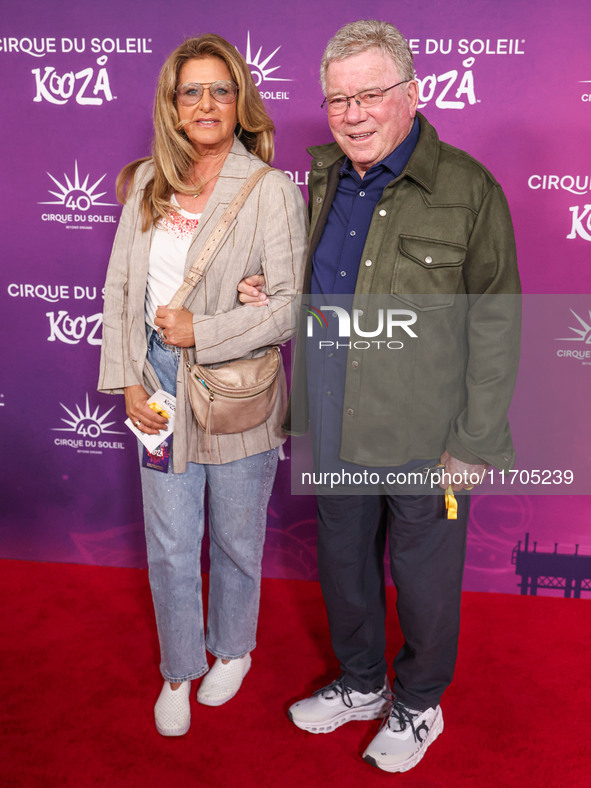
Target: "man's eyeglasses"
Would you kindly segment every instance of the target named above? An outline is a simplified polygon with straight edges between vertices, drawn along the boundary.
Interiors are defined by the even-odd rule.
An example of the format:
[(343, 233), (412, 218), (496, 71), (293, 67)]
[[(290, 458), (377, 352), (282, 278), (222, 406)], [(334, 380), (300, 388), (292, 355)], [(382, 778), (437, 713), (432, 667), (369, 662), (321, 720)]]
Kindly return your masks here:
[(199, 103), (203, 97), (204, 89), (208, 90), (212, 98), (216, 101), (223, 104), (228, 104), (233, 103), (236, 99), (238, 87), (234, 82), (225, 80), (220, 80), (210, 83), (186, 83), (181, 85), (175, 90), (175, 94), (179, 103), (183, 106), (193, 106)]
[(377, 88), (372, 88), (364, 90), (350, 96), (337, 96), (329, 98), (325, 98), (321, 105), (326, 111), (329, 116), (337, 115), (345, 113), (350, 106), (352, 98), (360, 108), (365, 109), (376, 105), (382, 102), (384, 94), (390, 90), (411, 80), (404, 80), (385, 89)]

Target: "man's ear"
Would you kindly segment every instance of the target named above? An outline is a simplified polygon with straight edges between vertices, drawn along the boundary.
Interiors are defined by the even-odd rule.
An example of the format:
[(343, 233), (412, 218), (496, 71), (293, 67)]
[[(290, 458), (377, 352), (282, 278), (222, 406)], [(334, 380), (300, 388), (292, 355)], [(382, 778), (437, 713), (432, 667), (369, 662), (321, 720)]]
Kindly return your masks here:
[(413, 117), (415, 116), (418, 104), (419, 98), (419, 86), (417, 81), (413, 79), (407, 83), (406, 90), (406, 94), (408, 98), (410, 111)]

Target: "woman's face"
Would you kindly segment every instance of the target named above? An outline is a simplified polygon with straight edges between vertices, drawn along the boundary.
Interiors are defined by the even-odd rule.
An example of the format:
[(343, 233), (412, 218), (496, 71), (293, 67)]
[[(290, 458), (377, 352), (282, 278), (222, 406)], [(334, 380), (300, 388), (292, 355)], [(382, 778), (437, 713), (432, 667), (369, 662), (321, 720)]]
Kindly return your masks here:
[[(231, 147), (237, 119), (237, 102), (226, 104), (218, 102), (211, 97), (209, 90), (204, 89), (201, 99), (195, 106), (183, 106), (177, 100), (177, 109), (180, 121), (185, 121), (184, 130), (189, 140), (201, 155), (221, 153)], [(180, 70), (178, 86), (188, 83), (208, 84), (220, 80), (233, 81), (225, 62), (216, 57), (206, 57), (201, 59), (193, 59), (186, 62)]]

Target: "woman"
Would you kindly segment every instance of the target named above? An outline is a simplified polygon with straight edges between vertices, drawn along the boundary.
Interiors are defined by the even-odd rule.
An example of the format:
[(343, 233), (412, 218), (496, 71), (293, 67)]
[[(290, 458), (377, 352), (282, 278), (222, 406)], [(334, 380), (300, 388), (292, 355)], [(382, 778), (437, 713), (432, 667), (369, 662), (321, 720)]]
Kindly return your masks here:
[[(256, 185), (217, 250), (204, 278), (179, 310), (166, 308), (232, 198), (250, 175), (273, 157), (273, 128), (244, 59), (231, 44), (214, 34), (188, 40), (170, 55), (160, 73), (155, 100), (153, 157), (129, 164), (118, 178), (118, 195), (124, 205), (107, 273), (99, 391), (124, 394), (127, 414), (140, 431), (153, 436), (167, 423), (146, 404), (150, 395), (160, 387), (177, 396), (171, 463), (166, 474), (144, 466), (140, 467), (150, 580), (161, 650), (161, 671), (165, 681), (155, 708), (156, 728), (164, 736), (184, 735), (190, 727), (190, 680), (204, 676), (196, 700), (208, 705), (220, 705), (235, 695), (251, 665), (250, 651), (255, 647), (266, 511), (275, 474), (278, 450), (284, 439), (280, 426), (285, 404), (284, 372), (273, 412), (266, 422), (243, 433), (206, 436), (194, 419), (188, 399), (186, 366), (182, 361), (185, 347), (191, 363), (209, 364), (261, 354), (268, 346), (286, 341), (292, 333), (291, 301), (301, 285), (306, 235), (305, 207), (299, 189), (282, 173), (272, 170)], [(204, 631), (201, 591), (200, 558), (204, 521), (204, 491), (208, 487), (211, 567), (207, 635)], [(266, 278), (268, 302), (258, 311), (240, 306), (236, 286), (244, 277), (262, 273)], [(205, 649), (217, 658), (209, 673)]]

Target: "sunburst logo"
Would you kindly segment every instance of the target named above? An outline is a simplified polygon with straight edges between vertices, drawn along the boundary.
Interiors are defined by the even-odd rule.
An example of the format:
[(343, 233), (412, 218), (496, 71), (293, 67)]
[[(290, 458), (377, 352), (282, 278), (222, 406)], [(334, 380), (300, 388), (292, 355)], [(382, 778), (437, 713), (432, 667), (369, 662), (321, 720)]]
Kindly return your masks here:
[(110, 429), (117, 421), (107, 421), (107, 419), (116, 406), (113, 406), (100, 416), (98, 405), (92, 412), (90, 406), (88, 394), (86, 394), (85, 410), (83, 410), (77, 405), (75, 406), (76, 412), (72, 411), (62, 403), (59, 404), (63, 408), (70, 418), (66, 418), (62, 417), (61, 421), (68, 425), (64, 427), (52, 428), (53, 431), (72, 432), (79, 436), (89, 438), (96, 438), (103, 434), (113, 434), (120, 435), (126, 433)]
[(258, 88), (262, 82), (293, 81), (290, 79), (271, 75), (278, 70), (281, 66), (269, 66), (270, 62), (282, 46), (279, 46), (269, 55), (265, 57), (262, 53), (262, 47), (253, 55), (253, 49), (251, 46), (250, 32), (248, 30), (247, 37), (247, 46), (245, 59), (250, 68), (255, 84)]
[(113, 206), (115, 203), (100, 202), (100, 198), (105, 195), (106, 191), (96, 192), (105, 177), (106, 173), (90, 185), (90, 177), (88, 173), (82, 181), (79, 173), (77, 161), (75, 161), (75, 167), (73, 179), (64, 173), (63, 183), (47, 171), (48, 176), (58, 187), (59, 191), (48, 190), (56, 199), (55, 200), (41, 201), (37, 204), (48, 205), (62, 205), (71, 210), (85, 212), (92, 206)]
[(573, 332), (576, 336), (573, 336), (558, 338), (557, 341), (573, 341), (582, 342), (585, 344), (591, 344), (591, 308), (589, 311), (589, 323), (584, 319), (578, 315), (575, 311), (571, 309), (571, 312), (579, 323), (581, 327), (569, 327), (569, 330)]

